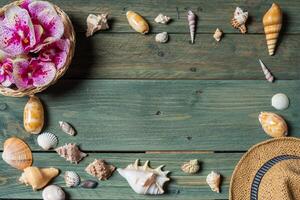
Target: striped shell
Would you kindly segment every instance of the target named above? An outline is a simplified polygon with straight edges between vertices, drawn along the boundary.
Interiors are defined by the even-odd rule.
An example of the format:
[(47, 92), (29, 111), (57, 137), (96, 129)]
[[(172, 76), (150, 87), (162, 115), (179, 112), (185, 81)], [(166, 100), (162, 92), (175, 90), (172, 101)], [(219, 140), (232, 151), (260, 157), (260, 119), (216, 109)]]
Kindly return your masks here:
[(72, 171), (66, 171), (64, 175), (64, 179), (67, 187), (75, 187), (79, 185), (80, 183), (80, 177), (76, 172)]
[(15, 137), (11, 137), (4, 142), (2, 158), (7, 163), (11, 166), (20, 170), (22, 170), (32, 165), (32, 153), (29, 147), (24, 141), (20, 139)]
[(52, 133), (46, 132), (45, 132), (41, 134), (37, 137), (37, 142), (40, 147), (45, 150), (50, 150), (48, 149), (55, 148), (57, 146), (58, 142), (57, 136)]

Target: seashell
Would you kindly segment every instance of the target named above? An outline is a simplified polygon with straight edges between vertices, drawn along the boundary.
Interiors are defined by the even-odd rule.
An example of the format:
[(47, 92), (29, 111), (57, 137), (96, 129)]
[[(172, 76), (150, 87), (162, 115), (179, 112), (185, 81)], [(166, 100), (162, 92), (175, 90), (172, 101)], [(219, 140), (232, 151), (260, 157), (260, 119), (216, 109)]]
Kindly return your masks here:
[(60, 156), (66, 159), (66, 161), (70, 161), (72, 163), (79, 164), (77, 163), (83, 159), (83, 158), (87, 156), (87, 154), (80, 151), (76, 144), (68, 143), (70, 144), (64, 144), (66, 145), (56, 148), (55, 150)]
[(64, 175), (64, 180), (66, 184), (67, 187), (75, 187), (79, 185), (80, 183), (80, 177), (76, 172), (72, 171), (66, 171)]
[(289, 99), (286, 94), (281, 93), (277, 93), (279, 94), (276, 94), (272, 97), (271, 104), (275, 109), (280, 110), (284, 110), (288, 108), (289, 106)]
[(264, 32), (265, 32), (268, 49), (269, 55), (274, 55), (275, 50), (277, 41), (279, 36), (282, 25), (282, 13), (281, 9), (278, 4), (274, 3), (273, 3), (271, 7), (266, 13), (263, 18)]
[(217, 28), (213, 36), (215, 39), (215, 40), (219, 42), (221, 40), (223, 33), (219, 28)]
[(195, 14), (190, 10), (189, 9), (187, 17), (189, 26), (190, 33), (191, 39), (191, 43), (193, 44), (195, 39), (196, 25), (197, 22), (196, 21), (197, 18)]
[(121, 176), (123, 176), (127, 181), (131, 187), (136, 193), (141, 194), (147, 194), (154, 195), (163, 194), (164, 192), (163, 187), (165, 183), (171, 179), (166, 176), (170, 172), (168, 171), (163, 171), (161, 170), (163, 166), (163, 165), (158, 167), (155, 169), (149, 167), (148, 165), (149, 161), (145, 162), (144, 166), (139, 166), (139, 160), (136, 160), (134, 164), (132, 164), (128, 165), (125, 169), (118, 168), (117, 170)]
[(66, 196), (65, 193), (62, 188), (56, 185), (50, 185), (46, 187), (45, 187), (42, 193), (43, 200), (65, 200)]
[(59, 121), (59, 125), (63, 132), (64, 132), (72, 136), (74, 136), (76, 133), (75, 129), (68, 123), (63, 121)]
[(34, 191), (40, 189), (41, 189), (46, 186), (48, 182), (59, 174), (59, 170), (55, 168), (40, 168), (32, 166), (33, 167), (28, 167), (24, 169), (24, 171), (19, 179), (19, 181), (27, 186), (30, 185)]
[(287, 136), (288, 132), (288, 127), (284, 119), (280, 116), (274, 113), (270, 112), (261, 112), (259, 116), (259, 121), (261, 124), (263, 129), (266, 133), (272, 137), (282, 137)]
[(153, 20), (157, 23), (166, 24), (172, 19), (170, 17), (166, 16), (161, 13)]
[(86, 37), (90, 37), (91, 36), (96, 32), (100, 30), (105, 30), (109, 29), (109, 26), (107, 22), (108, 18), (108, 14), (106, 13), (98, 15), (90, 14), (89, 14), (86, 20), (87, 26)]
[(90, 180), (86, 180), (82, 182), (81, 187), (84, 188), (96, 188), (98, 186), (98, 182), (96, 181)]
[(32, 134), (39, 134), (41, 131), (44, 125), (44, 111), (43, 106), (41, 102), (38, 97), (34, 96), (30, 96), (29, 100), (25, 106), (24, 111), (23, 119), (24, 123), (24, 127), (26, 131)]
[(158, 33), (155, 38), (155, 41), (161, 43), (166, 43), (168, 40), (168, 33), (166, 32), (161, 32), (163, 33)]
[(181, 170), (186, 173), (193, 174), (198, 172), (200, 168), (200, 167), (199, 163), (197, 159), (193, 159), (195, 160), (190, 160), (189, 162), (185, 162), (181, 167)]
[(260, 64), (263, 72), (267, 81), (272, 83), (274, 81), (274, 77), (273, 76), (269, 70), (259, 58), (259, 60)]
[(116, 168), (112, 165), (108, 165), (104, 160), (98, 159), (96, 159), (86, 167), (85, 171), (89, 174), (93, 176), (98, 178), (100, 180), (107, 180), (112, 174), (115, 170)]
[(236, 9), (234, 13), (234, 16), (231, 21), (231, 25), (235, 28), (240, 30), (241, 33), (246, 33), (247, 31), (246, 22), (248, 18), (248, 12), (244, 12), (241, 8), (237, 7), (236, 8)]
[(57, 146), (58, 142), (57, 136), (52, 133), (48, 132), (45, 132), (41, 134), (37, 137), (37, 142), (40, 147), (45, 150), (50, 150), (48, 149), (55, 148)]
[(143, 17), (136, 13), (132, 11), (128, 11), (126, 14), (129, 25), (136, 31), (142, 34), (145, 34), (149, 32), (149, 26), (145, 19)]
[(220, 193), (220, 187), (221, 179), (221, 175), (218, 173), (214, 171), (211, 171), (210, 175), (209, 173), (206, 179), (207, 184), (210, 186), (211, 190), (215, 192)]
[(32, 165), (32, 153), (29, 147), (24, 141), (20, 139), (15, 137), (11, 137), (4, 142), (3, 149), (2, 157), (5, 162), (11, 166), (17, 169), (22, 170)]

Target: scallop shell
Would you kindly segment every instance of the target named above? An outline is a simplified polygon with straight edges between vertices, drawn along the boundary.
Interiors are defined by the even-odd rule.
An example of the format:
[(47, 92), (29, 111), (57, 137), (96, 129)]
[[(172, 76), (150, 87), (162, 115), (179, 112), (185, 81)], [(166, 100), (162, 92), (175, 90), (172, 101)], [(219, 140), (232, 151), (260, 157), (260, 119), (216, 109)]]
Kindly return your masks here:
[(66, 184), (67, 187), (75, 187), (79, 185), (80, 183), (80, 177), (76, 172), (72, 171), (66, 171), (64, 175), (64, 180)]
[(220, 187), (221, 179), (221, 175), (218, 173), (214, 171), (213, 171), (209, 174), (208, 175), (206, 179), (207, 184), (210, 186), (211, 190), (215, 192), (220, 193)]
[(89, 174), (93, 176), (98, 178), (100, 180), (106, 180), (112, 175), (116, 168), (112, 165), (108, 165), (104, 160), (98, 159), (96, 159), (86, 167), (85, 171)]
[(46, 187), (45, 187), (42, 193), (43, 200), (65, 200), (66, 195), (65, 194), (65, 193), (62, 188), (56, 185), (50, 185)]
[(278, 110), (284, 110), (288, 108), (289, 106), (289, 99), (286, 94), (281, 93), (277, 93), (279, 94), (275, 94), (272, 98), (271, 103), (274, 108)]
[(59, 125), (63, 132), (64, 132), (72, 136), (74, 136), (76, 133), (75, 129), (68, 123), (63, 121), (59, 121)]
[(157, 23), (166, 24), (172, 19), (170, 17), (166, 16), (161, 13), (153, 20)]
[(86, 37), (90, 37), (91, 36), (96, 32), (100, 30), (105, 30), (109, 29), (109, 26), (107, 22), (108, 18), (108, 14), (106, 13), (98, 15), (90, 14), (89, 14), (86, 21), (87, 22), (87, 26)]
[(170, 172), (168, 171), (163, 171), (161, 170), (163, 166), (163, 165), (158, 167), (155, 169), (149, 167), (148, 165), (149, 161), (145, 162), (144, 166), (139, 166), (139, 160), (136, 160), (134, 164), (132, 164), (128, 165), (125, 169), (118, 168), (117, 170), (121, 176), (123, 176), (127, 181), (131, 187), (136, 193), (141, 194), (159, 195), (164, 193), (163, 187), (166, 182), (170, 180), (171, 179), (166, 176)]
[(34, 191), (40, 189), (41, 189), (47, 185), (50, 180), (57, 176), (59, 174), (59, 170), (55, 168), (40, 168), (32, 166), (33, 167), (28, 167), (24, 169), (24, 171), (19, 179), (20, 182), (28, 186), (29, 185), (31, 186)]
[(188, 161), (190, 162), (185, 162), (181, 167), (182, 171), (186, 173), (192, 174), (196, 173), (200, 170), (200, 166), (198, 160), (196, 159), (192, 160)]
[(32, 165), (32, 153), (29, 147), (24, 141), (20, 139), (15, 137), (11, 137), (4, 142), (3, 149), (2, 157), (5, 162), (11, 166), (20, 170), (22, 170)]
[(55, 150), (59, 155), (72, 163), (78, 164), (83, 158), (87, 156), (88, 155), (80, 151), (76, 144), (68, 143), (70, 144), (64, 144), (66, 145), (56, 148)]
[(149, 26), (145, 19), (140, 15), (137, 13), (132, 11), (128, 11), (126, 14), (127, 19), (130, 26), (136, 31), (142, 34), (145, 34), (149, 32)]
[(216, 41), (219, 42), (221, 40), (223, 33), (219, 28), (217, 28), (213, 36)]
[(34, 96), (30, 96), (30, 97), (24, 108), (23, 121), (25, 130), (30, 133), (33, 134), (39, 134), (41, 131), (44, 125), (44, 111), (43, 106), (41, 102), (38, 97)]
[(48, 149), (55, 148), (57, 146), (58, 142), (57, 136), (52, 133), (46, 132), (45, 132), (41, 134), (37, 137), (37, 142), (40, 147), (45, 150), (50, 150)]
[(168, 33), (166, 32), (161, 32), (163, 33), (158, 33), (155, 38), (155, 41), (161, 43), (166, 43), (167, 42), (169, 37), (168, 38)]
[(263, 129), (266, 133), (272, 137), (282, 137), (287, 136), (288, 132), (288, 127), (284, 119), (280, 116), (274, 113), (270, 112), (261, 112), (259, 116), (259, 121), (261, 124)]
[(190, 10), (189, 9), (187, 18), (188, 20), (189, 28), (190, 32), (191, 42), (193, 44), (195, 39), (196, 25), (197, 21), (196, 23), (197, 16)]
[(84, 188), (96, 188), (98, 186), (98, 182), (96, 181), (90, 180), (86, 180), (82, 182), (81, 187)]
[(271, 83), (274, 81), (274, 77), (273, 76), (269, 70), (259, 58), (259, 60), (260, 64), (263, 72), (267, 81)]
[(231, 24), (234, 28), (239, 29), (241, 33), (246, 33), (247, 31), (246, 22), (248, 18), (248, 12), (244, 12), (241, 8), (237, 7), (236, 6), (236, 10), (235, 10), (233, 19), (231, 20)]

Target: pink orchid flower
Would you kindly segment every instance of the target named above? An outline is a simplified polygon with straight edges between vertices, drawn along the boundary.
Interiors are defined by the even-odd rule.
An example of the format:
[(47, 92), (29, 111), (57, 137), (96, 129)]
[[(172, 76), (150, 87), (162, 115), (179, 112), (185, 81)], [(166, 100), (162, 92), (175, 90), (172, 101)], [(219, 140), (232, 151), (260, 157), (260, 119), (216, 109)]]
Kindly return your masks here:
[(8, 87), (12, 85), (13, 81), (12, 77), (13, 67), (13, 60), (9, 58), (4, 58), (4, 59), (0, 61), (0, 82), (4, 87)]
[(32, 87), (32, 86), (36, 87), (40, 87), (49, 84), (54, 78), (56, 74), (56, 69), (53, 63), (49, 62), (44, 62), (34, 58), (29, 61), (28, 59), (21, 59), (17, 61), (14, 62), (13, 77), (15, 84), (18, 88), (25, 89)]
[(4, 14), (4, 19), (0, 23), (0, 48), (8, 54), (14, 56), (26, 53), (36, 45), (36, 41), (35, 36), (33, 24), (27, 11), (17, 6), (10, 6)]

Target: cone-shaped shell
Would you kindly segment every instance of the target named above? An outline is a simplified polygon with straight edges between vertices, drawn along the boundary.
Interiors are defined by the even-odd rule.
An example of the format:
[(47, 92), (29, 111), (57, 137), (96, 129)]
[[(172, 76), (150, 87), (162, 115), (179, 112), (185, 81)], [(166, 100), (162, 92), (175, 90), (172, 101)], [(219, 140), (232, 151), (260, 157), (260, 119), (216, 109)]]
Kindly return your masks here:
[(221, 175), (218, 173), (214, 171), (211, 171), (210, 175), (209, 173), (206, 179), (207, 184), (210, 186), (211, 190), (215, 192), (220, 193), (220, 187), (221, 179)]
[(24, 111), (23, 119), (24, 127), (26, 131), (32, 134), (39, 134), (41, 131), (44, 125), (44, 111), (43, 106), (41, 102), (38, 97), (34, 96), (31, 96), (29, 100), (25, 106)]
[(55, 168), (40, 168), (32, 166), (33, 167), (27, 167), (24, 171), (19, 179), (20, 182), (25, 184), (26, 185), (30, 185), (34, 191), (35, 190), (41, 189), (46, 186), (48, 182), (59, 174), (59, 170)]
[(4, 143), (2, 156), (3, 160), (11, 166), (20, 170), (22, 170), (32, 165), (32, 153), (29, 147), (24, 141), (20, 139), (15, 137), (10, 137), (12, 138), (7, 139)]
[(288, 127), (284, 119), (280, 116), (274, 113), (270, 112), (261, 112), (259, 116), (259, 120), (261, 124), (263, 129), (266, 133), (272, 137), (282, 137), (287, 136), (288, 132)]
[(126, 14), (126, 15), (128, 22), (133, 29), (138, 32), (142, 34), (145, 34), (149, 32), (149, 26), (145, 19), (141, 16), (135, 12), (131, 11), (128, 11)]
[(269, 55), (274, 55), (275, 50), (277, 41), (279, 36), (280, 31), (282, 26), (282, 13), (281, 9), (278, 4), (274, 3), (273, 3), (271, 7), (264, 16), (263, 19), (264, 30), (265, 32)]

